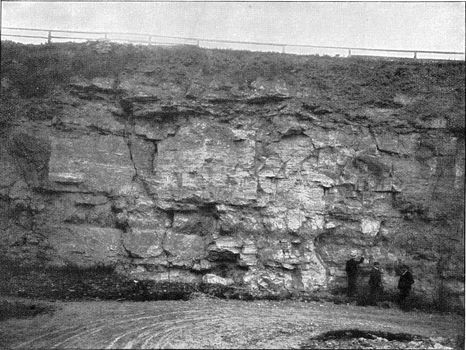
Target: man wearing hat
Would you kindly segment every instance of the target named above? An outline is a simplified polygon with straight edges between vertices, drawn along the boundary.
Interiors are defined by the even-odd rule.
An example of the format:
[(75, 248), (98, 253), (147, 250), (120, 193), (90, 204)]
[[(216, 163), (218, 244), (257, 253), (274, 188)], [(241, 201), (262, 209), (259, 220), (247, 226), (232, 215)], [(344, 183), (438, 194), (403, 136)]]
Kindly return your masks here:
[(411, 288), (411, 287), (414, 282), (413, 276), (409, 270), (409, 268), (407, 265), (403, 264), (401, 267), (401, 271), (399, 280), (398, 284), (399, 294), (399, 304), (402, 309), (407, 309), (406, 300), (409, 295)]
[(354, 296), (355, 293), (357, 289), (357, 281), (359, 264), (361, 264), (364, 260), (363, 256), (358, 260), (356, 260), (357, 254), (356, 250), (352, 250), (350, 255), (350, 259), (346, 262), (346, 269), (348, 284), (347, 292), (347, 296), (350, 297)]

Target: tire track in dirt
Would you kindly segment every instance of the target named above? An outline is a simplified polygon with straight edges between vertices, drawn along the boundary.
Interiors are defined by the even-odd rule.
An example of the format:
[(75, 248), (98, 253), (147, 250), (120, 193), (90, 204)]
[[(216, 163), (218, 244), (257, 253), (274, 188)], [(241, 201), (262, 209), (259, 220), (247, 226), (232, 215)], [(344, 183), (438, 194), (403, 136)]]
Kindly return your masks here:
[[(145, 316), (135, 318), (130, 315), (123, 320), (115, 323), (110, 319), (105, 320), (83, 327), (85, 330), (81, 332), (76, 332), (71, 337), (69, 332), (62, 335), (65, 339), (52, 345), (52, 348), (65, 347), (78, 347), (82, 339), (90, 339), (90, 336), (93, 336), (100, 332), (104, 333), (108, 333), (109, 328), (111, 327), (113, 333), (118, 332), (119, 335), (113, 339), (109, 339), (105, 338), (105, 341), (110, 341), (110, 344), (106, 345), (105, 348), (119, 348), (126, 347), (125, 343), (120, 341), (123, 338), (129, 336), (131, 338), (134, 333), (138, 333), (142, 330), (156, 326), (161, 327), (165, 325), (168, 321), (162, 321), (163, 318), (183, 318), (190, 314), (197, 314), (200, 310), (190, 310), (185, 312), (175, 312), (163, 313), (159, 315), (152, 315), (142, 314)], [(141, 324), (147, 326), (141, 327)], [(89, 328), (95, 328), (90, 331)], [(129, 331), (126, 330), (130, 327)], [(119, 332), (125, 332), (122, 334)]]
[[(20, 323), (24, 337), (8, 347), (15, 349), (48, 348), (136, 348), (140, 349), (155, 348), (297, 348), (305, 340), (318, 333), (330, 330), (355, 328), (411, 333), (430, 336), (434, 334), (441, 336), (452, 335), (451, 328), (452, 322), (465, 321), (454, 316), (446, 316), (415, 313), (404, 313), (398, 310), (386, 310), (342, 305), (311, 303), (262, 301), (247, 302), (200, 298), (187, 301), (129, 302), (100, 302), (62, 303), (61, 309), (42, 321), (11, 321), (0, 325), (0, 329), (8, 325), (12, 334)], [(29, 334), (25, 331), (29, 323), (33, 331)]]
[[(50, 347), (57, 347), (65, 343), (70, 339), (85, 336), (89, 328), (92, 328), (91, 334), (97, 332), (103, 328), (111, 320), (101, 320), (93, 322), (89, 323), (80, 326), (66, 327), (65, 328), (58, 326), (58, 329), (52, 332), (47, 332), (47, 333), (27, 341), (18, 345), (17, 344), (17, 348), (25, 348), (35, 343), (40, 342), (48, 342), (47, 338), (54, 339), (56, 342), (57, 338), (65, 338), (64, 340)], [(123, 323), (128, 320), (123, 320), (118, 323)]]

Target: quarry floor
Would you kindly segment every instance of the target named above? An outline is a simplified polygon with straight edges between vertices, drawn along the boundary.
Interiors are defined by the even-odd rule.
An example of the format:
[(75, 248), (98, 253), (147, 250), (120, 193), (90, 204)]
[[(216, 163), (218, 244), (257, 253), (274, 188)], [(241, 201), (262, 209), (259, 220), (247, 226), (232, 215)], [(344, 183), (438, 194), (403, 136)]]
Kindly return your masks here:
[[(288, 301), (250, 301), (228, 300), (199, 296), (186, 301), (120, 302), (116, 301), (52, 302), (36, 301), (53, 307), (53, 312), (39, 314), (35, 317), (9, 318), (0, 322), (0, 348), (76, 348), (215, 348), (372, 348), (443, 348), (461, 348), (457, 340), (464, 336), (464, 319), (461, 315), (426, 313), (415, 311), (405, 312), (396, 308), (386, 309), (371, 306), (365, 307), (343, 304)], [(373, 347), (363, 338), (353, 347), (355, 341), (343, 343), (336, 341), (315, 343), (309, 342), (310, 338), (328, 331), (351, 329), (396, 333), (407, 333), (430, 339), (429, 342), (394, 343), (386, 340)], [(22, 302), (36, 302), (30, 299)]]

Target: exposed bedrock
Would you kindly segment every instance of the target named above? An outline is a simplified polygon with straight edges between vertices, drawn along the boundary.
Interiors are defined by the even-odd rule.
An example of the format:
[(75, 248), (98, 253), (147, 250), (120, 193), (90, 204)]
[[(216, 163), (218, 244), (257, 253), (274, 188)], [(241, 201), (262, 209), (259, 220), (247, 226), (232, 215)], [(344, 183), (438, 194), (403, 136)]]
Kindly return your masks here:
[(142, 279), (233, 284), (260, 292), (333, 290), (345, 286), (344, 264), (351, 250), (357, 250), (367, 258), (362, 271), (368, 270), (368, 263), (375, 260), (382, 264), (386, 289), (396, 291), (397, 266), (402, 262), (410, 265), (416, 280), (414, 292), (429, 300), (443, 298), (454, 307), (460, 305), (459, 296), (464, 293), (464, 133), (450, 123), (464, 117), (437, 112), (421, 118), (414, 108), (424, 96), (407, 92), (394, 94), (390, 107), (354, 105), (346, 111), (334, 108), (314, 97), (313, 87), (289, 84), (279, 77), (255, 79), (246, 89), (220, 78), (198, 77), (182, 84), (159, 82), (144, 68), (138, 68), (120, 75), (118, 79), (104, 77), (89, 79), (75, 77), (70, 85), (56, 91), (53, 99), (35, 99), (36, 104), (59, 105), (52, 117), (45, 120), (31, 120), (27, 115), (28, 101), (19, 99), (18, 108), (22, 108), (17, 120), (3, 131), (0, 146), (0, 246), (4, 255), (30, 262), (40, 261), (50, 265), (113, 265), (126, 274)]

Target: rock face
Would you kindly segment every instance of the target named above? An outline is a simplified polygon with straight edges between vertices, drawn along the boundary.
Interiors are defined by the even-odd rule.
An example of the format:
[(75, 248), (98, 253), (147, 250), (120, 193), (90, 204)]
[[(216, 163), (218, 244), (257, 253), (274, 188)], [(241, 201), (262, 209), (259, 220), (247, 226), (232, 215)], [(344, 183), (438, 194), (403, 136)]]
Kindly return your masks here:
[[(84, 266), (111, 263), (134, 278), (239, 285), (259, 292), (334, 290), (345, 285), (344, 265), (350, 251), (356, 249), (367, 258), (365, 263), (378, 260), (383, 267), (386, 289), (395, 291), (397, 266), (402, 262), (411, 266), (415, 279), (414, 292), (432, 301), (442, 298), (455, 308), (464, 289), (464, 124), (458, 127), (458, 119), (464, 118), (464, 97), (459, 97), (465, 86), (441, 81), (426, 98), (414, 88), (391, 92), (391, 101), (382, 107), (356, 100), (345, 109), (316, 97), (315, 86), (298, 81), (286, 82), (280, 75), (257, 78), (246, 88), (218, 76), (191, 77), (181, 84), (160, 82), (149, 72), (142, 58), (140, 66), (122, 72), (117, 80), (106, 76), (87, 79), (76, 77), (69, 86), (57, 88), (53, 97), (36, 98), (32, 103), (42, 106), (59, 105), (50, 118), (39, 120), (28, 117), (30, 102), (11, 91), (6, 91), (18, 100), (18, 119), (4, 128), (0, 144), (0, 245), (3, 255), (31, 262), (40, 261), (52, 265), (74, 264)], [(406, 65), (415, 71), (420, 63), (385, 62), (389, 66)], [(419, 100), (436, 110), (428, 115), (419, 109)], [(433, 108), (442, 101), (451, 104), (449, 109)], [(430, 63), (434, 72), (439, 63)]]

